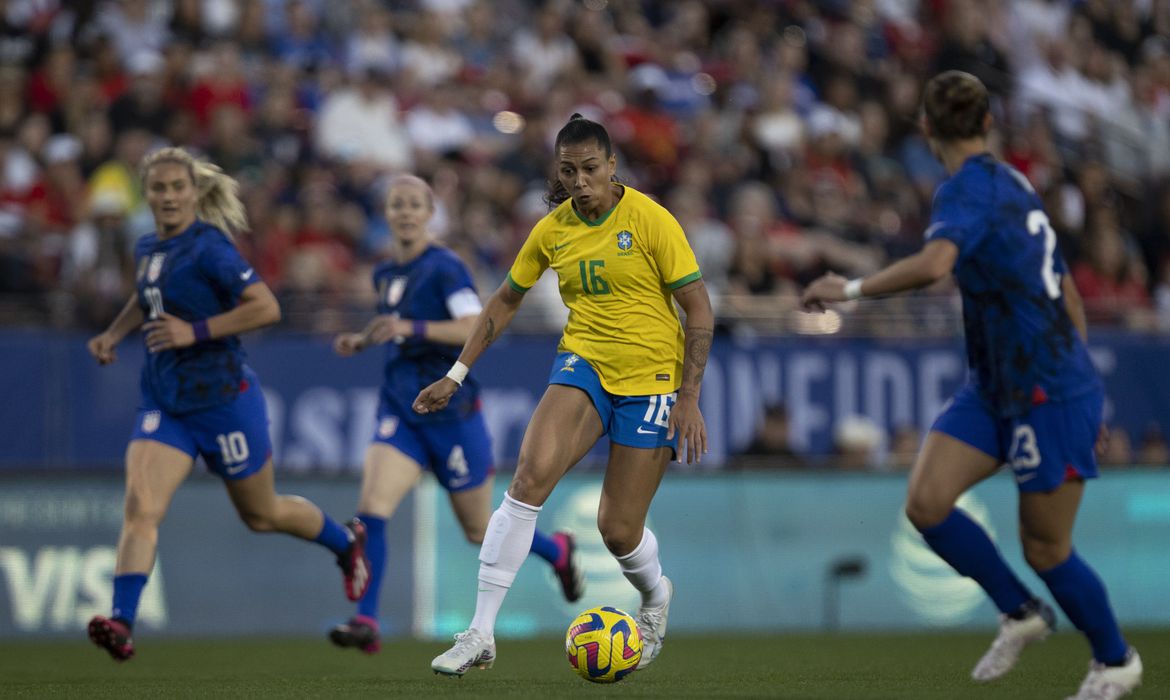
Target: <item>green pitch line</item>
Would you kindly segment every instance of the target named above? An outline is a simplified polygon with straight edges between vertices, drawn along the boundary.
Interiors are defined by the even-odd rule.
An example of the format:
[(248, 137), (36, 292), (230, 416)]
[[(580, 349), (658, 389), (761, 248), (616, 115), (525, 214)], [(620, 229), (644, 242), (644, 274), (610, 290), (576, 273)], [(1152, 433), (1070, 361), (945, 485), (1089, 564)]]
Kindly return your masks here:
[[(656, 664), (613, 686), (592, 685), (574, 676), (563, 656), (561, 639), (500, 641), (495, 669), (469, 672), (462, 680), (434, 676), (428, 668), (431, 658), (446, 648), (443, 643), (391, 641), (375, 656), (331, 648), (324, 639), (173, 640), (141, 638), (136, 659), (117, 665), (100, 650), (80, 641), (0, 644), (0, 697), (168, 698), (187, 697), (293, 698), (386, 697), (546, 698), (575, 697), (690, 698), (775, 698), (952, 699), (1059, 698), (1075, 692), (1086, 670), (1089, 648), (1079, 636), (1064, 632), (1027, 651), (1019, 667), (1003, 680), (983, 687), (968, 680), (968, 672), (991, 639), (988, 634), (900, 634), (671, 636)], [(1170, 630), (1132, 632), (1127, 637), (1141, 650), (1146, 666), (1145, 682), (1134, 698), (1170, 698)]]

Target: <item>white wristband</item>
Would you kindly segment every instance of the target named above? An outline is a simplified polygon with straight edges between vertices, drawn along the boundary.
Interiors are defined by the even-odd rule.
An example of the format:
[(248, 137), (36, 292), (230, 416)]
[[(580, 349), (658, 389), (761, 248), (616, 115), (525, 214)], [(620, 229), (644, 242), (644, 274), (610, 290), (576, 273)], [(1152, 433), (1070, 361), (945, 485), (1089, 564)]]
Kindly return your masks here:
[(843, 292), (847, 300), (855, 300), (862, 297), (862, 289), (863, 278), (856, 278), (846, 282)]
[(469, 372), (469, 367), (457, 360), (448, 372), (446, 376), (452, 380), (461, 387)]

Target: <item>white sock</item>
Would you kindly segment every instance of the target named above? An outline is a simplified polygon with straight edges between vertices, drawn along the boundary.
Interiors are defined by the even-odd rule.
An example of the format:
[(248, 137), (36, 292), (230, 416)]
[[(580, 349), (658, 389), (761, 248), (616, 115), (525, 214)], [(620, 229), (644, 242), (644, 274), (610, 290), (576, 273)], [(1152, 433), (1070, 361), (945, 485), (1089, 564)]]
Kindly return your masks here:
[(478, 589), (476, 611), (470, 627), (489, 637), (494, 637), (495, 621), (507, 593), (519, 569), (530, 551), (540, 507), (521, 503), (505, 493), (502, 504), (491, 516), (479, 555), (481, 563), (478, 576)]
[(633, 551), (624, 556), (616, 557), (623, 574), (642, 595), (642, 607), (657, 607), (666, 603), (667, 591), (662, 579), (662, 570), (658, 554), (658, 545), (655, 535), (646, 527), (641, 542)]

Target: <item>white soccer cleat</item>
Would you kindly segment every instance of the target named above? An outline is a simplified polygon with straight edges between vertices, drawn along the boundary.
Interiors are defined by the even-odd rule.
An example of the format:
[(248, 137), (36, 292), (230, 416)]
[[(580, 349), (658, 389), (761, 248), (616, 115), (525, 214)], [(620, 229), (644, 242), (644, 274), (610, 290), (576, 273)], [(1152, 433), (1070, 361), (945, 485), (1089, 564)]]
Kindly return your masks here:
[(1143, 668), (1141, 659), (1136, 650), (1131, 647), (1127, 656), (1125, 664), (1121, 666), (1107, 666), (1095, 661), (1090, 661), (1089, 672), (1075, 696), (1071, 696), (1068, 700), (1114, 700), (1128, 695), (1141, 684)]
[(673, 585), (667, 577), (663, 576), (662, 580), (667, 590), (666, 602), (662, 605), (657, 607), (640, 609), (636, 619), (642, 642), (642, 653), (637, 669), (643, 669), (652, 663), (660, 653), (666, 634), (669, 608), (673, 595)]
[(486, 637), (473, 628), (455, 635), (456, 643), (451, 649), (432, 660), (432, 669), (439, 674), (462, 677), (466, 671), (474, 667), (486, 670), (491, 668), (495, 661), (496, 649), (493, 637)]
[(972, 679), (978, 682), (987, 682), (998, 679), (1010, 671), (1016, 664), (1022, 651), (1027, 645), (1044, 640), (1050, 635), (1054, 628), (1055, 615), (1050, 607), (1041, 602), (1022, 619), (1017, 620), (1002, 614), (999, 632), (991, 646), (974, 668), (971, 675)]

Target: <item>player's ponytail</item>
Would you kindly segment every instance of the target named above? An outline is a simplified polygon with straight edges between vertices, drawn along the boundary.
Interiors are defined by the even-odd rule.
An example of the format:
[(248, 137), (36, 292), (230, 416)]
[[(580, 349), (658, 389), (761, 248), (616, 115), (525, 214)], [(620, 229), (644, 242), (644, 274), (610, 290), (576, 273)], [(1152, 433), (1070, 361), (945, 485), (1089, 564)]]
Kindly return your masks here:
[(247, 230), (248, 226), (245, 208), (239, 197), (239, 183), (216, 165), (207, 161), (198, 160), (185, 150), (177, 147), (168, 147), (154, 151), (144, 159), (140, 173), (144, 181), (151, 167), (163, 162), (177, 163), (187, 168), (197, 191), (197, 217), (218, 228), (231, 238), (234, 232)]
[[(579, 113), (574, 113), (558, 133), (554, 145), (554, 153), (559, 153), (561, 147), (565, 145), (575, 145), (595, 141), (604, 151), (607, 159), (613, 154), (612, 142), (608, 133), (604, 126), (586, 118)], [(570, 194), (560, 182), (558, 178), (554, 177), (548, 183), (549, 190), (544, 197), (550, 209), (562, 203), (570, 198)]]
[(956, 140), (983, 136), (987, 130), (987, 117), (990, 109), (988, 91), (981, 81), (972, 74), (955, 70), (950, 70), (937, 75), (928, 82), (924, 91), (923, 108), (927, 122), (934, 136), (943, 140)]

